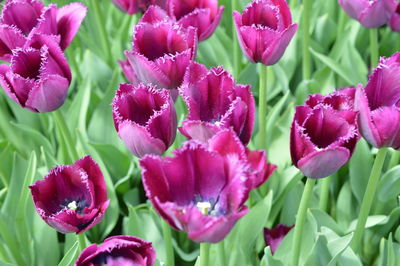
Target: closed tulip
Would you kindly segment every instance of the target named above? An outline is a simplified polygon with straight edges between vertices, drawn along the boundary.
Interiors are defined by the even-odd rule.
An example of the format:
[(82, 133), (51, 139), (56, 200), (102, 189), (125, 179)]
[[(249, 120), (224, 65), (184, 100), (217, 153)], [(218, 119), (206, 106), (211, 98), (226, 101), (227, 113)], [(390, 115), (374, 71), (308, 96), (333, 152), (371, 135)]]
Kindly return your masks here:
[(239, 42), (244, 54), (251, 62), (255, 63), (260, 62), (265, 65), (273, 65), (282, 57), (286, 49), (297, 30), (297, 24), (293, 24), (292, 21), (290, 10), (285, 0), (254, 0), (246, 6), (242, 14), (236, 11), (233, 12), (234, 22)]
[(151, 85), (145, 85), (141, 84), (137, 85), (125, 84), (121, 84), (119, 89), (116, 93), (113, 103), (113, 113), (114, 123), (119, 136), (131, 153), (140, 158), (147, 154), (155, 154), (160, 155), (166, 151), (173, 143), (176, 135), (177, 127), (177, 118), (174, 104), (168, 91), (158, 89)]
[(380, 62), (378, 66), (370, 77), (368, 83), (364, 89), (360, 87), (357, 90), (355, 102), (356, 108), (359, 112), (359, 117), (358, 122), (360, 133), (369, 143), (378, 148), (383, 147), (391, 147), (395, 149), (400, 149), (400, 98), (400, 53), (397, 53), (389, 58), (381, 58)]
[(264, 240), (266, 245), (270, 247), (272, 255), (273, 254), (274, 254), (286, 235), (287, 235), (294, 226), (287, 226), (283, 224), (278, 224), (278, 225), (271, 229), (267, 228), (264, 228)]
[(44, 180), (40, 180), (29, 187), (32, 195), (36, 210), (43, 220), (49, 225), (59, 232), (64, 234), (73, 232), (78, 234), (86, 231), (97, 224), (101, 221), (108, 206), (109, 202), (107, 198), (107, 193), (106, 184), (101, 171), (99, 167), (89, 155), (75, 162), (73, 165), (66, 165), (58, 166), (51, 170)]
[(392, 30), (396, 32), (400, 32), (400, 2), (397, 6), (395, 13), (394, 13), (389, 21), (389, 24)]
[(354, 109), (354, 87), (337, 91), (325, 97), (319, 94), (311, 95), (303, 106), (297, 106), (291, 129), (290, 146), (292, 160), (294, 165), (302, 171), (304, 175), (310, 178), (321, 178), (326, 177), (334, 173), (347, 163), (351, 156), (357, 142), (359, 140), (356, 121), (357, 119), (357, 113)]

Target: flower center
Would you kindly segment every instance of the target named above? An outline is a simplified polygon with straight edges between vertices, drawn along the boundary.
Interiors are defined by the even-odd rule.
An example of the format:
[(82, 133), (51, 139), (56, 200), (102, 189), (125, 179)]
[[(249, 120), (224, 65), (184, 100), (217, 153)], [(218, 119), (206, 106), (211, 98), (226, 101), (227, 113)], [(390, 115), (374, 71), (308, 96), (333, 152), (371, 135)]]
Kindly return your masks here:
[(212, 206), (211, 205), (209, 202), (198, 202), (196, 205), (199, 210), (200, 210), (203, 215), (207, 215), (209, 214), (209, 210), (210, 210)]
[(84, 214), (84, 209), (90, 205), (86, 202), (85, 198), (77, 197), (79, 198), (73, 199), (68, 199), (70, 198), (64, 199), (64, 202), (60, 204), (60, 208), (63, 209), (69, 209), (74, 211), (82, 215)]
[(216, 200), (213, 198), (206, 199), (199, 195), (196, 195), (195, 197), (195, 201), (196, 207), (200, 210), (203, 215), (217, 216), (224, 215), (225, 213), (225, 211), (219, 207), (218, 201), (219, 199)]

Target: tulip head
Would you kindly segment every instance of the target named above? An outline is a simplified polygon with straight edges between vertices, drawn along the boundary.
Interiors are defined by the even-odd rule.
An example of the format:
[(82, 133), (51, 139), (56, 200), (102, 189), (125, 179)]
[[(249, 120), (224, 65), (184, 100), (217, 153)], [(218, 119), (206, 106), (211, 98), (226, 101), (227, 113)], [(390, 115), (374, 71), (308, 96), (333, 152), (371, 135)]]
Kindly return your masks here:
[(393, 31), (398, 32), (400, 32), (400, 2), (397, 6), (395, 13), (394, 13), (389, 21), (389, 25)]
[(317, 94), (309, 97), (305, 105), (301, 106), (297, 106), (295, 115), (291, 129), (291, 134), (290, 147), (293, 164), (301, 170), (306, 177), (313, 178), (321, 178), (326, 177), (334, 173), (338, 170), (349, 160), (352, 153), (359, 138), (356, 124), (357, 112), (353, 110), (355, 88), (349, 88), (337, 91), (325, 97)]
[(113, 3), (122, 11), (126, 13), (131, 15), (140, 12), (144, 12), (152, 5), (157, 5), (163, 8), (165, 8), (165, 4), (166, 0), (112, 0)]
[(360, 87), (357, 89), (355, 102), (356, 108), (359, 112), (358, 124), (361, 135), (371, 144), (377, 148), (384, 147), (391, 147), (395, 149), (400, 149), (400, 131), (399, 133), (400, 118), (400, 53), (397, 53), (389, 58), (381, 58), (380, 62), (378, 66), (370, 77), (368, 83), (364, 89)]
[(97, 224), (101, 221), (109, 203), (107, 196), (107, 188), (101, 171), (99, 167), (89, 155), (71, 165), (56, 166), (43, 180), (39, 180), (33, 185), (29, 187), (31, 191), (36, 210), (43, 220), (57, 231), (65, 234), (73, 232), (78, 234), (86, 231)]
[(297, 30), (297, 24), (292, 24), (292, 20), (290, 10), (285, 0), (254, 0), (247, 5), (242, 14), (236, 11), (233, 12), (234, 20), (236, 31), (240, 45), (244, 54), (251, 62), (255, 63), (260, 62), (265, 65), (273, 65), (282, 57), (286, 49)]
[(141, 84), (137, 85), (125, 84), (121, 84), (119, 90), (117, 91), (113, 101), (113, 113), (114, 123), (119, 136), (131, 153), (140, 158), (147, 154), (162, 155), (174, 141), (176, 135), (177, 125), (177, 118), (174, 105), (169, 93), (167, 90), (160, 90), (151, 85), (145, 85)]
[(287, 226), (282, 224), (278, 224), (278, 225), (271, 229), (267, 228), (264, 228), (264, 240), (266, 245), (270, 247), (272, 255), (273, 254), (274, 254), (284, 238), (294, 226)]
[(154, 265), (156, 257), (156, 254), (151, 242), (148, 242), (136, 237), (124, 235), (110, 237), (104, 240), (104, 242), (97, 247), (97, 244), (93, 244), (83, 250), (76, 262), (74, 266), (107, 265), (125, 265), (148, 266)]
[(243, 143), (248, 144), (251, 137), (255, 119), (255, 102), (249, 85), (236, 85), (231, 75), (225, 70), (220, 67), (212, 68), (208, 71), (206, 67), (200, 64), (194, 62), (188, 68), (182, 85), (179, 90), (188, 108), (188, 116), (179, 129), (181, 133), (190, 139), (196, 139), (205, 142), (221, 129), (232, 127)]
[(387, 23), (395, 11), (396, 10), (397, 2), (396, 0), (339, 0), (339, 3), (345, 12), (352, 18), (360, 22), (364, 27), (371, 28), (377, 28)]
[(27, 48), (19, 48), (14, 50), (10, 65), (0, 65), (0, 83), (8, 96), (14, 101), (23, 107), (34, 112), (49, 112), (57, 109), (62, 106), (67, 96), (68, 89), (71, 81), (71, 71), (64, 55), (56, 42), (52, 36), (40, 35), (35, 35), (26, 42)]

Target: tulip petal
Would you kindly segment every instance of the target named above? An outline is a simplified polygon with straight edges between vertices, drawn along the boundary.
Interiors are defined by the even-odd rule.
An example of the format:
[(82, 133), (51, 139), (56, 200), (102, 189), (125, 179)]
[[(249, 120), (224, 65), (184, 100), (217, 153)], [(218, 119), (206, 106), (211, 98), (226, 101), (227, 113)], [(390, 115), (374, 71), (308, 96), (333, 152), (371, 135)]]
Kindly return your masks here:
[(376, 110), (372, 111), (371, 116), (372, 114), (372, 120), (380, 137), (382, 143), (381, 146), (393, 147), (395, 149), (400, 149), (400, 127), (396, 125), (400, 125), (400, 110), (396, 107), (383, 107)]
[(1, 60), (10, 61), (11, 59), (12, 54), (12, 50), (23, 47), (26, 41), (26, 37), (15, 27), (10, 26), (6, 25), (0, 25), (0, 58)]
[(187, 120), (182, 122), (182, 127), (178, 127), (178, 128), (182, 135), (183, 135), (189, 139), (194, 139), (202, 142), (206, 142), (220, 130), (220, 127), (214, 124), (202, 121), (196, 120)]
[(168, 15), (166, 11), (162, 8), (160, 6), (152, 5), (147, 10), (143, 15), (141, 19), (140, 18), (140, 23), (147, 23), (154, 24), (160, 22), (164, 20), (172, 20)]
[(394, 13), (396, 9), (397, 1), (393, 0), (381, 0), (379, 1), (375, 1), (369, 2), (369, 6), (363, 10), (359, 15), (358, 19), (363, 26), (369, 28), (377, 28), (383, 25), (388, 22), (388, 21)]

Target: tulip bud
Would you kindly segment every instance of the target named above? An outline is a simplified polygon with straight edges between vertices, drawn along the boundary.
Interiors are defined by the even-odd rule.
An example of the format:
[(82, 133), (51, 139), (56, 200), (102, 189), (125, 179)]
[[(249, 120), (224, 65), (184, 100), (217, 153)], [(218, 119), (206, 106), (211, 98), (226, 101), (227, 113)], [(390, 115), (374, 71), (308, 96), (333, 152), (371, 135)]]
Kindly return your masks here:
[(174, 141), (176, 135), (177, 125), (177, 118), (174, 104), (167, 90), (161, 90), (157, 89), (153, 86), (140, 84), (135, 86), (130, 84), (121, 84), (119, 90), (117, 91), (113, 101), (113, 113), (114, 123), (119, 136), (131, 153), (140, 158), (147, 154), (155, 154), (160, 155), (165, 152)]
[(284, 238), (294, 226), (288, 226), (281, 224), (279, 224), (272, 229), (264, 228), (264, 236), (265, 244), (270, 247), (272, 255), (273, 254), (274, 254)]
[(73, 165), (66, 165), (58, 166), (52, 170), (43, 180), (39, 180), (33, 185), (29, 187), (31, 191), (36, 210), (43, 220), (49, 225), (59, 232), (64, 234), (74, 232), (78, 234), (86, 231), (97, 224), (101, 221), (108, 206), (106, 183), (99, 167), (89, 155), (75, 162)]
[(301, 106), (297, 106), (291, 129), (291, 134), (290, 147), (293, 164), (301, 170), (306, 177), (313, 178), (321, 178), (326, 177), (334, 173), (342, 167), (349, 160), (359, 138), (356, 124), (357, 112), (353, 110), (355, 88), (349, 88), (337, 91), (325, 97), (318, 94), (312, 95), (308, 98), (306, 105)]
[(233, 12), (234, 22), (240, 46), (244, 54), (251, 62), (255, 63), (260, 62), (265, 65), (273, 65), (282, 57), (287, 47), (297, 30), (297, 24), (292, 24), (292, 20), (290, 10), (285, 0), (254, 0), (247, 5), (242, 14), (236, 11)]
[(398, 32), (400, 32), (400, 3), (399, 3), (395, 12), (392, 16), (390, 20), (389, 21), (389, 25), (393, 31)]

